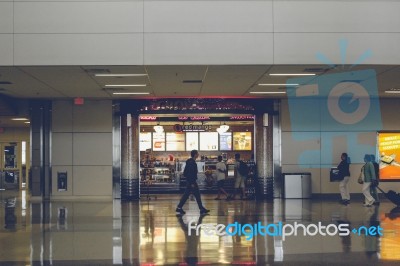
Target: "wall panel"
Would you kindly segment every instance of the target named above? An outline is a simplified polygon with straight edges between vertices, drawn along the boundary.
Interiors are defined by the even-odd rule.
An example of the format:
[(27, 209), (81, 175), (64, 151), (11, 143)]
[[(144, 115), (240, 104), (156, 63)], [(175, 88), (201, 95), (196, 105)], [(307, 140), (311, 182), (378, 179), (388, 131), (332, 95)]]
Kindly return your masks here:
[(145, 34), (144, 50), (145, 64), (155, 65), (160, 64), (233, 64), (269, 64), (273, 62), (272, 49), (272, 34), (268, 33), (197, 33), (171, 33), (169, 34), (155, 33), (153, 34)]
[(251, 32), (272, 32), (273, 28), (272, 19), (272, 1), (145, 1), (144, 12), (144, 16), (145, 20), (144, 27), (145, 32), (163, 32), (167, 33), (178, 32)]
[(58, 33), (84, 33), (88, 34), (101, 33), (130, 33), (143, 31), (143, 3), (138, 1), (104, 2), (103, 1), (95, 2), (77, 1), (79, 2), (15, 2), (15, 33)]
[(141, 33), (134, 33), (130, 34), (15, 34), (15, 64), (18, 65), (139, 65), (143, 64), (143, 57), (142, 53), (143, 47), (143, 37)]

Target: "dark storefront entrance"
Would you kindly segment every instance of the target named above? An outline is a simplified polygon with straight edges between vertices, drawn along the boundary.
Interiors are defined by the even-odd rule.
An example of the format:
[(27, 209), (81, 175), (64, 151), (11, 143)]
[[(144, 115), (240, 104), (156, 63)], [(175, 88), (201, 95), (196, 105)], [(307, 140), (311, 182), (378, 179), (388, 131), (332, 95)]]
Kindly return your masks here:
[[(222, 155), (228, 167), (228, 179), (233, 176), (234, 153), (239, 153), (242, 159), (250, 165), (252, 177), (261, 197), (272, 196), (272, 178), (274, 174), (273, 151), (274, 136), (273, 131), (274, 120), (278, 121), (277, 105), (273, 100), (237, 99), (157, 99), (153, 100), (140, 100), (122, 101), (115, 105), (117, 107), (115, 128), (120, 128), (120, 144), (113, 146), (116, 150), (120, 149), (120, 160), (114, 160), (114, 180), (121, 188), (121, 198), (125, 200), (142, 198), (154, 193), (179, 193), (185, 185), (185, 179), (182, 174), (187, 159), (192, 149), (197, 149), (202, 156), (198, 164), (199, 174), (198, 178), (200, 188), (205, 192), (212, 193), (216, 191), (216, 183), (213, 177), (217, 156)], [(227, 186), (231, 185), (228, 180)]]

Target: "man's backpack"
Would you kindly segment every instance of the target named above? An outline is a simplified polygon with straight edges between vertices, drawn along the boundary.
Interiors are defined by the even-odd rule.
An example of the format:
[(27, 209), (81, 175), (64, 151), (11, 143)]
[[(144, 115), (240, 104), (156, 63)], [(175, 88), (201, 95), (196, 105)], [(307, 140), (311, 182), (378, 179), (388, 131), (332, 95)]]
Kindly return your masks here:
[(239, 162), (238, 173), (239, 171), (240, 175), (245, 176), (247, 176), (249, 171), (249, 168), (247, 164), (241, 160)]

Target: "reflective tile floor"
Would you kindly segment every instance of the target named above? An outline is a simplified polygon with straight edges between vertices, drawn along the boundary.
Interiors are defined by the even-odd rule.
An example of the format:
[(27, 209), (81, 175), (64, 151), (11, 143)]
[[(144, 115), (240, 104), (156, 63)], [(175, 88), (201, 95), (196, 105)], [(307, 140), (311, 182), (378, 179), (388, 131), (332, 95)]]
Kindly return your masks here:
[[(159, 195), (157, 199), (143, 200), (139, 202), (103, 201), (74, 201), (31, 202), (24, 191), (0, 191), (0, 265), (201, 265), (400, 265), (400, 214), (389, 201), (383, 200), (379, 207), (363, 207), (361, 200), (354, 200), (349, 206), (343, 206), (334, 201), (276, 199), (272, 202), (239, 201), (215, 201), (213, 195), (202, 195), (205, 206), (211, 210), (210, 215), (200, 216), (195, 201), (189, 201), (184, 207), (187, 213), (182, 216), (176, 216), (175, 208), (180, 195)], [(223, 229), (224, 225), (230, 229), (227, 234)], [(255, 229), (254, 224), (265, 226)], [(197, 225), (203, 228), (196, 233)], [(242, 227), (238, 225), (253, 224)]]

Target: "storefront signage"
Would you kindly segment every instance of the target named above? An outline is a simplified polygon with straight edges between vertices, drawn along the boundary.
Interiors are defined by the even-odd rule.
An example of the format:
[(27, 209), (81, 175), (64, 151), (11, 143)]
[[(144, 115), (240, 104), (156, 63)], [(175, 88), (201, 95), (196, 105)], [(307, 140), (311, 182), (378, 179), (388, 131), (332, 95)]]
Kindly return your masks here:
[(400, 132), (384, 132), (383, 134), (381, 131), (378, 135), (378, 140), (379, 156), (376, 161), (380, 164), (379, 171), (379, 176), (381, 181), (400, 181), (400, 161), (399, 163), (400, 155)]
[(210, 110), (223, 111), (242, 110), (253, 111), (254, 109), (253, 103), (249, 101), (239, 100), (227, 100), (219, 98), (217, 99), (209, 99), (198, 98), (178, 99), (174, 99), (156, 100), (149, 102), (145, 105), (140, 107), (140, 112), (153, 111), (208, 111)]
[(232, 116), (231, 115), (230, 120), (245, 120), (254, 119), (254, 116), (248, 116), (244, 115), (246, 116)]
[(155, 116), (140, 116), (140, 120), (143, 121), (154, 121), (158, 118)]
[(180, 116), (179, 115), (178, 120), (183, 121), (191, 120), (193, 121), (206, 120), (210, 120), (210, 117), (208, 116), (195, 116), (191, 117), (185, 116)]
[(178, 124), (174, 125), (174, 131), (177, 132), (192, 132), (207, 131), (211, 130), (211, 126), (209, 125), (181, 125)]

